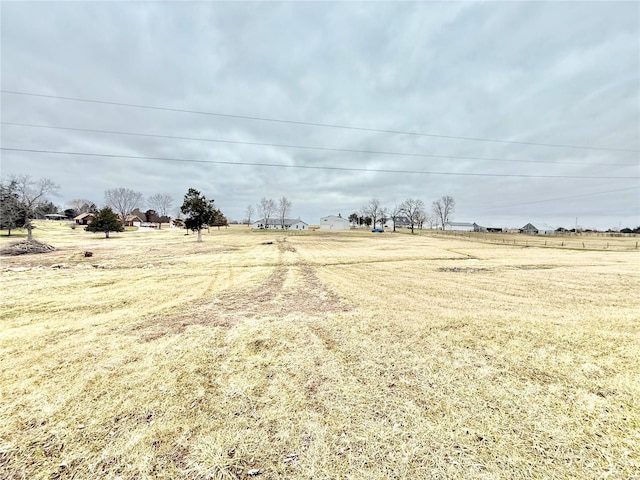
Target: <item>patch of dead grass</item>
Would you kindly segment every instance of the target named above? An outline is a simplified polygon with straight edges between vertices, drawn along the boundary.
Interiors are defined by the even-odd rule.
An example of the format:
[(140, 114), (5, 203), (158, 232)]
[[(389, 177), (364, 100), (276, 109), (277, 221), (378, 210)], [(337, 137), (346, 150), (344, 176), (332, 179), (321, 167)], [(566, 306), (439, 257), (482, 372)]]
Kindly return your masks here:
[[(235, 289), (223, 292), (211, 298), (204, 299), (173, 315), (151, 318), (143, 324), (137, 325), (133, 328), (143, 341), (151, 341), (166, 335), (175, 335), (183, 332), (192, 325), (204, 325), (229, 328), (249, 319), (258, 319), (270, 320), (292, 316), (302, 316), (308, 319), (319, 319), (334, 313), (348, 311), (349, 307), (346, 302), (320, 282), (311, 266), (302, 264), (295, 266), (278, 266), (259, 286), (249, 289)], [(296, 250), (282, 250), (290, 252)]]
[[(412, 478), (634, 478), (640, 469), (639, 351), (640, 346), (637, 254), (505, 248), (422, 236), (312, 234), (288, 237), (231, 230), (205, 236), (202, 246), (177, 231), (118, 238), (125, 241), (96, 244), (94, 255), (117, 269), (36, 269), (43, 260), (12, 258), (6, 267), (31, 269), (0, 272), (4, 306), (0, 330), (0, 478), (204, 479), (209, 478), (342, 478), (365, 479)], [(71, 252), (86, 250), (87, 236), (74, 231), (71, 240), (58, 231), (55, 242), (68, 250), (48, 254), (46, 262), (72, 262)], [(451, 268), (488, 269), (480, 274), (458, 275)]]

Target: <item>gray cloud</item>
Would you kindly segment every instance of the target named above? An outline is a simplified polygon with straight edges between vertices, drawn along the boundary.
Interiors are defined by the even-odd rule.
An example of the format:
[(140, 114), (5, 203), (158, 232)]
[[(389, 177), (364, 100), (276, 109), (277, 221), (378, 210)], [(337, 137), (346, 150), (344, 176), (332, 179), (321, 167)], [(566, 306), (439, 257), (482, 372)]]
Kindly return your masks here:
[[(2, 7), (2, 89), (299, 121), (530, 142), (640, 149), (640, 5), (633, 3), (301, 3), (4, 3)], [(294, 203), (293, 213), (312, 223), (328, 213), (350, 214), (374, 196), (389, 206), (413, 196), (429, 203), (445, 193), (457, 198), (456, 219), (517, 226), (530, 221), (570, 227), (577, 217), (582, 225), (604, 228), (640, 224), (639, 190), (621, 190), (639, 186), (638, 153), (533, 146), (368, 132), (130, 108), (2, 94), (2, 121), (157, 134), (339, 148), (558, 162), (554, 164), (408, 157), (253, 146), (2, 126), (2, 146), (11, 147), (234, 162), (494, 174), (624, 176), (619, 180), (470, 177), (241, 166), (2, 152), (2, 174), (23, 173), (52, 178), (63, 187), (58, 203), (85, 196), (101, 204), (105, 189), (123, 186), (151, 195), (160, 192), (172, 193), (177, 204), (190, 186), (215, 199), (228, 217), (241, 219), (247, 205), (266, 197), (288, 196)], [(612, 190), (620, 192), (539, 203), (531, 202)]]

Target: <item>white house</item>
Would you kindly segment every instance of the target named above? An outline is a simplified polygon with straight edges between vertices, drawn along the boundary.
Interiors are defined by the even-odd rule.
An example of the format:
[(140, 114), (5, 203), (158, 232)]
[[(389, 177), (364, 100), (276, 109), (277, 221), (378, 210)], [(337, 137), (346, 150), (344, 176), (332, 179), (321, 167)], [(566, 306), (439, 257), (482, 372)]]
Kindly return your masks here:
[(395, 224), (395, 228), (410, 228), (410, 221), (408, 217), (404, 216), (397, 216), (395, 221), (391, 218), (386, 218), (384, 224), (384, 228), (389, 229), (393, 229)]
[(320, 229), (325, 230), (325, 229), (334, 230), (350, 230), (350, 224), (348, 219), (344, 218), (340, 214), (336, 216), (332, 215), (326, 216), (320, 218), (320, 224), (319, 222)]
[(307, 223), (299, 219), (284, 219), (284, 226), (281, 219), (276, 219), (270, 218), (266, 223), (264, 219), (260, 219), (252, 223), (252, 229), (274, 229), (297, 230), (308, 230), (309, 227)]
[(455, 231), (474, 232), (474, 224), (466, 222), (446, 222), (444, 226), (444, 230), (451, 231)]

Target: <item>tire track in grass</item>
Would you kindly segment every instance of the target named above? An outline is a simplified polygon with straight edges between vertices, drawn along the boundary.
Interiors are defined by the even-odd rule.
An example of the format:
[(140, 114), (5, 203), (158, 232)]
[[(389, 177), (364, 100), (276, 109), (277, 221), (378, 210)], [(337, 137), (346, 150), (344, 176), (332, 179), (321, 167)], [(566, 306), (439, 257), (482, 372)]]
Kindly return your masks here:
[[(266, 320), (280, 319), (293, 315), (300, 316), (306, 319), (322, 319), (333, 313), (348, 311), (352, 308), (347, 301), (325, 286), (317, 276), (313, 267), (301, 260), (296, 248), (284, 238), (275, 242), (280, 253), (278, 264), (267, 278), (256, 287), (226, 291), (218, 295), (200, 302), (189, 308), (183, 313), (162, 318), (155, 318), (135, 328), (136, 333), (142, 341), (152, 341), (167, 335), (181, 334), (191, 325), (202, 325), (230, 328), (248, 319), (262, 318)], [(214, 285), (209, 285), (208, 292), (212, 289)]]

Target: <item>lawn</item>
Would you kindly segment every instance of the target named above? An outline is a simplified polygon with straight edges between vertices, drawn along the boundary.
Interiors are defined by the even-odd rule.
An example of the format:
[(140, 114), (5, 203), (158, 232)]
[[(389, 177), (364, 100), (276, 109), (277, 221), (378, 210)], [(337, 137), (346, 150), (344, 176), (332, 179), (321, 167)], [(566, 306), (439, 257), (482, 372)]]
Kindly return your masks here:
[[(108, 239), (54, 222), (39, 222), (34, 238), (58, 247), (54, 253), (1, 258), (2, 315), (0, 333), (0, 479), (80, 479), (419, 479), (640, 478), (640, 256), (631, 237), (627, 252), (499, 245), (446, 236), (311, 231), (296, 235), (274, 232), (252, 232), (245, 227), (211, 230), (200, 244), (182, 230), (118, 233)], [(14, 240), (3, 236), (0, 246)]]

